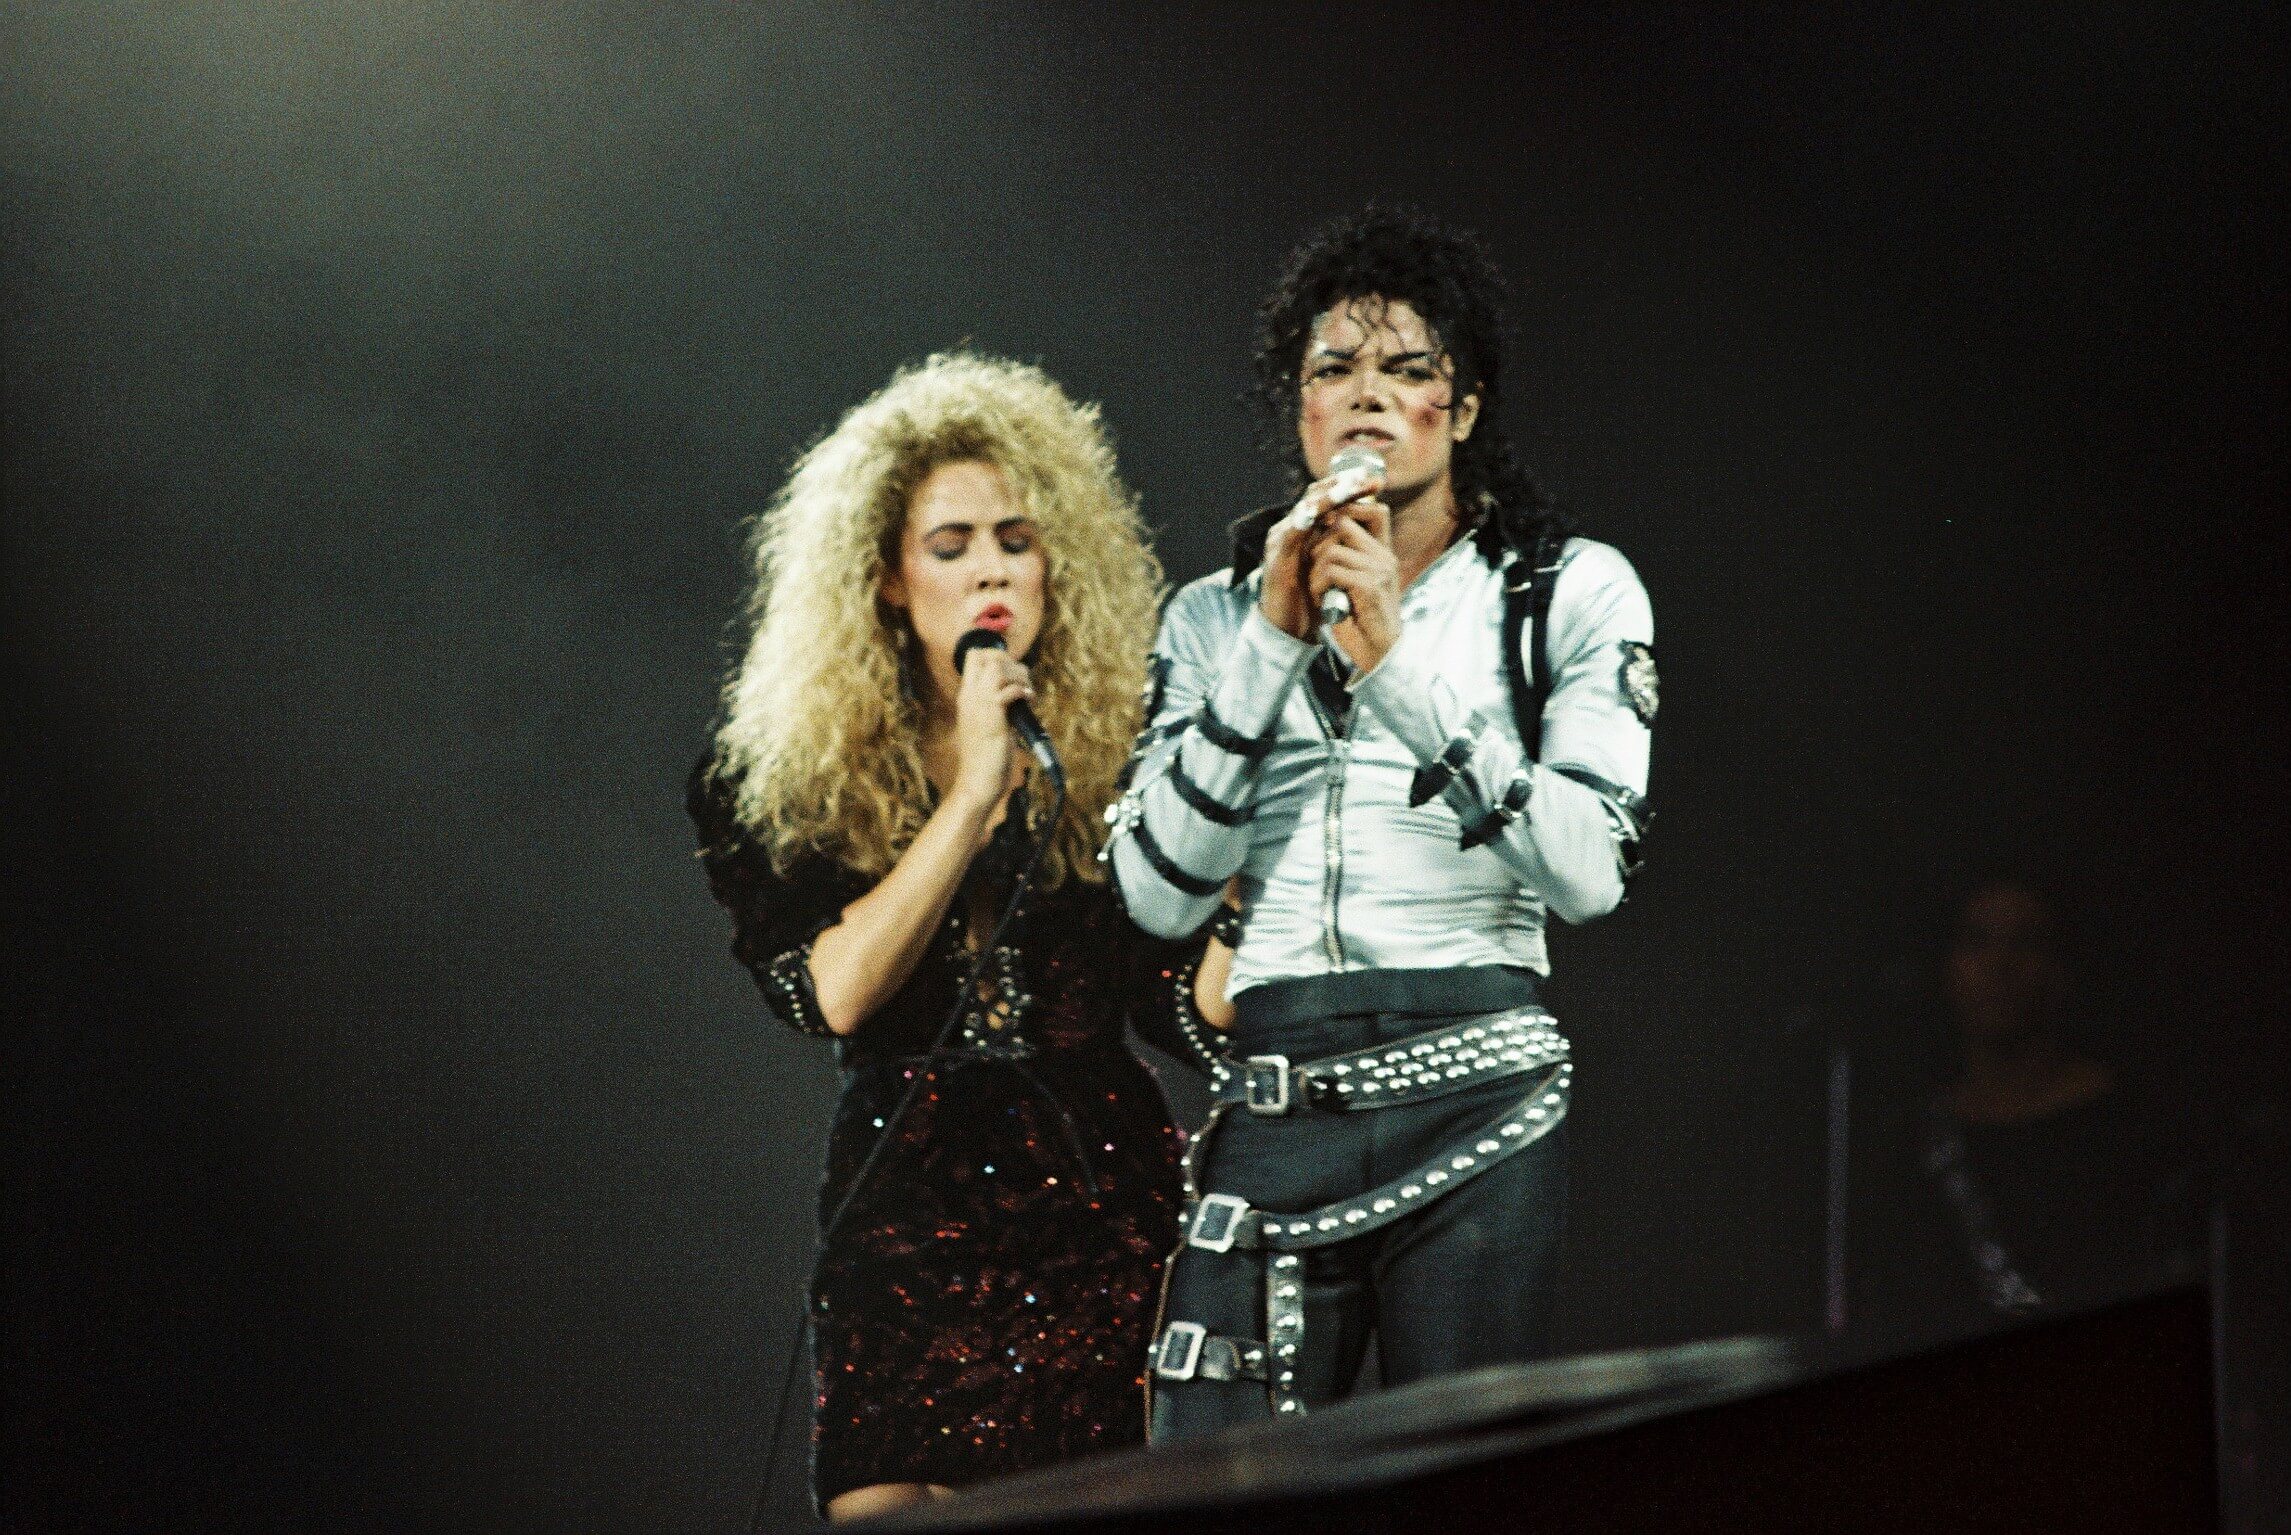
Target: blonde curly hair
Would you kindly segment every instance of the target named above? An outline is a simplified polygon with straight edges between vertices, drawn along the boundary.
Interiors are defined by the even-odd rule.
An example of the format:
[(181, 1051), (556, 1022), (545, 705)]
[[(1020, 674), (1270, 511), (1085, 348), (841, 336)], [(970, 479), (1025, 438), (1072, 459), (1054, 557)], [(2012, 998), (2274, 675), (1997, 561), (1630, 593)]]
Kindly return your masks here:
[(783, 873), (804, 854), (825, 855), (868, 877), (884, 875), (919, 832), (936, 801), (921, 756), (922, 705), (902, 679), (902, 655), (912, 637), (903, 616), (880, 600), (884, 573), (894, 566), (911, 495), (938, 466), (972, 460), (996, 465), (1036, 526), (1046, 561), (1046, 611), (1031, 667), (1038, 713), (1068, 774), (1069, 799), (1043, 859), (1042, 886), (1104, 877), (1094, 855), (1134, 733), (1163, 577), (1095, 406), (1076, 403), (1038, 367), (959, 350), (904, 368), (806, 452), (751, 532), (753, 637), (726, 685), (717, 743), (718, 769), (735, 787), (735, 812)]

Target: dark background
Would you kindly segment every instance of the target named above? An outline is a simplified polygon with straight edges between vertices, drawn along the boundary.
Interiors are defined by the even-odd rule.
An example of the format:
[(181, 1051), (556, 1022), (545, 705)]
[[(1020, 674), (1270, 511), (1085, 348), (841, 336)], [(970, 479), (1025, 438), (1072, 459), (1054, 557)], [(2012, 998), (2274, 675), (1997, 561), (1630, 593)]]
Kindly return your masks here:
[(742, 578), (737, 534), (802, 446), (904, 361), (959, 341), (1032, 359), (1106, 410), (1175, 582), (1220, 565), (1221, 524), (1275, 488), (1241, 406), (1251, 308), (1296, 236), (1373, 195), (1400, 194), (1485, 232), (1520, 288), (1512, 423), (1547, 479), (1647, 580), (1665, 668), (1652, 868), (1622, 914), (1556, 942), (1557, 1002), (1582, 1056), (1566, 1342), (1586, 1349), (1820, 1322), (1821, 1057), (1831, 1036), (1911, 1036), (1937, 902), (1974, 865), (2035, 867), (2071, 893), (2093, 1026), (2120, 1059), (2190, 1067), (2189, 1123), (2236, 1126), (2268, 1112), (2284, 965), (2267, 886), (2284, 850), (2285, 124), (2271, 97), (2291, 55), (2273, 7), (2004, 17), (1976, 7), (1690, 9), (1249, 7), (1234, 21), (1102, 8), (341, 4), (8, 6), (5, 24), (5, 544), (0, 544), (8, 1031), (8, 1494), (37, 1526), (704, 1530), (744, 1517), (809, 1255), (809, 1206), (834, 1075), (823, 1049), (767, 1025), (690, 856), (679, 786), (704, 741)]

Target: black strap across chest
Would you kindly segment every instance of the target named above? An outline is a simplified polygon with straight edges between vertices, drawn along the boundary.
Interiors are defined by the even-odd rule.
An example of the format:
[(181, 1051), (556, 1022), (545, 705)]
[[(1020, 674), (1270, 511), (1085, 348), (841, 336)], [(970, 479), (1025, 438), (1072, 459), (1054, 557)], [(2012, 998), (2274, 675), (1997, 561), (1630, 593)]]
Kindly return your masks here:
[[(1515, 559), (1507, 569), (1503, 626), (1504, 661), (1515, 720), (1526, 762), (1539, 759), (1544, 707), (1553, 684), (1549, 659), (1549, 614), (1563, 550), (1548, 537), (1539, 540), (1532, 560), (1525, 562)], [(1532, 655), (1532, 677), (1524, 658)]]

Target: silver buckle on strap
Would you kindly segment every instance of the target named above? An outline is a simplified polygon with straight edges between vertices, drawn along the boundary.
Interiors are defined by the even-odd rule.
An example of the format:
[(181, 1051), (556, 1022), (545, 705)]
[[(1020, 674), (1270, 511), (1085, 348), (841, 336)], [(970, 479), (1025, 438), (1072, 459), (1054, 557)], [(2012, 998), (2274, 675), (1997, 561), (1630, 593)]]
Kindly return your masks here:
[(1196, 1375), (1206, 1335), (1206, 1328), (1201, 1324), (1174, 1320), (1166, 1325), (1155, 1358), (1154, 1370), (1157, 1378), (1179, 1381), (1190, 1380)]
[(1252, 1113), (1269, 1116), (1286, 1115), (1291, 1109), (1290, 1080), (1290, 1062), (1286, 1055), (1249, 1056), (1244, 1063), (1246, 1106)]
[(1227, 1252), (1234, 1246), (1243, 1218), (1250, 1208), (1245, 1200), (1230, 1194), (1209, 1193), (1200, 1197), (1187, 1239), (1189, 1245), (1213, 1252)]

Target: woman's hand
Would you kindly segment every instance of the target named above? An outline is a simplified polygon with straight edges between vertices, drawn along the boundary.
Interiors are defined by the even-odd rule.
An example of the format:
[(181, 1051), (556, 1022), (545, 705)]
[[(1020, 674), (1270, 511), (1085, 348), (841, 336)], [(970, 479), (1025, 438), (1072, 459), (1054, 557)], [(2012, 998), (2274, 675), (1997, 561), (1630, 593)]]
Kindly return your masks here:
[(1332, 512), (1376, 491), (1382, 482), (1355, 473), (1321, 478), (1309, 486), (1288, 514), (1279, 519), (1267, 535), (1263, 564), (1262, 608), (1268, 621), (1295, 639), (1312, 639), (1320, 623), (1317, 593), (1308, 590), (1306, 575), (1314, 556), (1332, 530)]
[(1391, 536), (1391, 511), (1380, 501), (1366, 499), (1347, 502), (1335, 516), (1329, 533), (1316, 547), (1308, 569), (1306, 585), (1316, 614), (1323, 594), (1332, 589), (1343, 590), (1351, 601), (1351, 615), (1333, 627), (1330, 635), (1362, 673), (1373, 669), (1398, 639), (1401, 622), (1399, 567)]
[(939, 805), (887, 875), (867, 893), (843, 908), (842, 919), (814, 939), (809, 963), (821, 1013), (832, 1032), (848, 1036), (903, 985), (915, 969), (956, 895), (972, 861), (986, 844), (1032, 759), (1015, 745), (1006, 710), (1012, 701), (1033, 696), (1026, 668), (1002, 650), (979, 649), (967, 656), (956, 698), (954, 735), (955, 776)]
[(999, 649), (976, 649), (966, 659), (956, 702), (956, 776), (948, 798), (962, 800), (973, 810), (989, 814), (1022, 783), (1028, 759), (1016, 741), (1006, 713), (1011, 702), (1035, 697), (1026, 666)]

